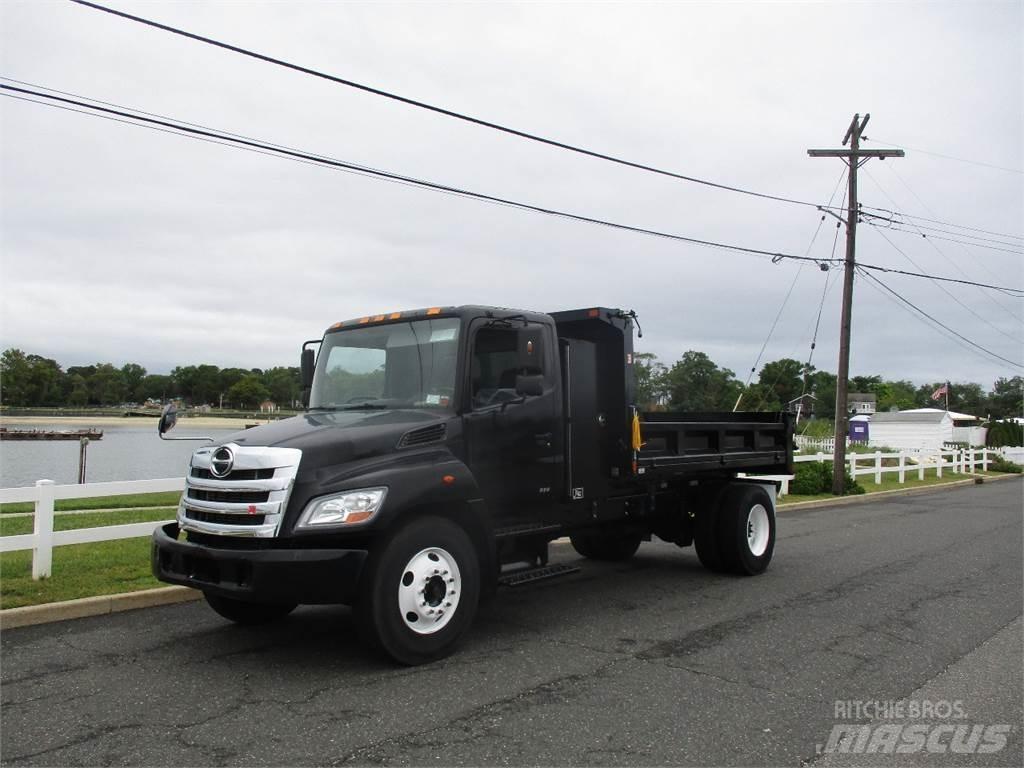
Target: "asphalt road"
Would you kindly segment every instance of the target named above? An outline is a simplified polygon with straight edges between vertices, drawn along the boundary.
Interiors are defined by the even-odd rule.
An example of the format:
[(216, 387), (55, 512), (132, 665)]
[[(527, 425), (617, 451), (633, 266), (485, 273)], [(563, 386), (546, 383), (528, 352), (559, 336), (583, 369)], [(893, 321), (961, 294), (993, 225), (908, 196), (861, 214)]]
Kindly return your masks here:
[[(279, 626), (249, 629), (228, 625), (200, 602), (7, 631), (2, 638), (0, 758), (5, 765), (360, 765), (798, 765), (899, 764), (1020, 766), (1022, 760), (1022, 482), (1015, 480), (849, 506), (782, 512), (775, 559), (767, 574), (751, 579), (716, 576), (702, 570), (693, 552), (662, 543), (644, 544), (634, 560), (617, 566), (581, 561), (582, 574), (500, 591), (457, 656), (415, 669), (395, 667), (366, 654), (355, 640), (350, 614), (342, 608), (303, 608)], [(928, 730), (947, 723), (942, 702), (959, 703), (958, 724), (1008, 726), (1004, 747), (988, 754), (951, 754), (949, 734), (937, 736), (945, 754), (820, 754), (836, 725), (877, 726), (879, 710), (843, 712), (853, 702), (900, 702), (906, 719), (914, 702), (935, 708), (930, 718), (917, 718)], [(553, 560), (576, 559), (572, 550), (560, 546)]]

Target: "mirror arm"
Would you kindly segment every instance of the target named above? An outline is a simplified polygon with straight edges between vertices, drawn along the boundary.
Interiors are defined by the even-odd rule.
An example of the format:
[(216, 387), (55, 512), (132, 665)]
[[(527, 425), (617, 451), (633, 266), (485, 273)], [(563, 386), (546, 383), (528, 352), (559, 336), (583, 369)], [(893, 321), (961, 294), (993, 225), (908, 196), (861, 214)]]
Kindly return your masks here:
[(170, 441), (203, 441), (216, 442), (215, 438), (203, 436), (191, 436), (169, 437), (164, 434), (160, 434), (160, 439)]

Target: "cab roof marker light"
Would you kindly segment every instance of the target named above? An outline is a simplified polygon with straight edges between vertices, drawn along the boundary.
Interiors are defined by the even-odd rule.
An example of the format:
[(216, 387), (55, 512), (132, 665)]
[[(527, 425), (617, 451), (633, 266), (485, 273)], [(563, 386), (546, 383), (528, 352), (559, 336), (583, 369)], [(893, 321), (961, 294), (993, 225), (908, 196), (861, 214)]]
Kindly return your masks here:
[(358, 320), (359, 325), (360, 324), (366, 324), (370, 322), (370, 318), (368, 317), (363, 317)]
[(433, 315), (437, 315), (441, 313), (441, 307), (434, 307), (428, 309), (426, 313), (428, 316)]
[(373, 321), (376, 322), (380, 322), (386, 319), (385, 315), (381, 314), (382, 315), (377, 315), (373, 317)]
[(402, 315), (401, 312), (393, 312), (389, 315), (389, 319), (394, 320), (400, 319)]
[(593, 318), (595, 318), (599, 316), (599, 310), (595, 308), (596, 309), (590, 309), (587, 313), (588, 317)]

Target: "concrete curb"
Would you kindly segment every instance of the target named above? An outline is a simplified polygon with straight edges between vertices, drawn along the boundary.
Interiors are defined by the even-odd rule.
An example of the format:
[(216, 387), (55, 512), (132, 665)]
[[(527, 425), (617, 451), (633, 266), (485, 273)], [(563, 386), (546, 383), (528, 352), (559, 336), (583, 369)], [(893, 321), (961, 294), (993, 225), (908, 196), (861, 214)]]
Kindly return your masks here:
[(5, 630), (13, 628), (108, 614), (131, 610), (192, 601), (202, 598), (202, 592), (181, 586), (170, 586), (126, 593), (91, 597), (54, 603), (0, 610), (0, 629)]
[(836, 498), (784, 504), (779, 504), (776, 511), (781, 514), (789, 510), (810, 509), (831, 506), (842, 506), (868, 503), (881, 497), (894, 497), (914, 495), (947, 489), (1014, 479), (1020, 479), (1023, 475), (1015, 474), (1007, 474), (999, 477), (983, 476), (973, 476), (968, 479), (951, 482), (911, 488), (872, 492), (854, 496), (836, 497)]
[[(8, 629), (172, 604), (194, 601), (203, 598), (200, 591), (178, 586), (165, 587), (119, 594), (91, 597), (55, 603), (0, 610), (0, 629)], [(782, 513), (788, 510), (867, 503), (880, 497), (903, 496), (971, 485), (975, 484), (976, 478), (936, 485), (871, 493), (862, 495), (780, 505), (777, 510)], [(1021, 475), (1010, 474), (1000, 477), (985, 477), (982, 482), (993, 482), (1020, 478)], [(561, 545), (566, 545), (570, 542), (566, 536), (552, 542)]]

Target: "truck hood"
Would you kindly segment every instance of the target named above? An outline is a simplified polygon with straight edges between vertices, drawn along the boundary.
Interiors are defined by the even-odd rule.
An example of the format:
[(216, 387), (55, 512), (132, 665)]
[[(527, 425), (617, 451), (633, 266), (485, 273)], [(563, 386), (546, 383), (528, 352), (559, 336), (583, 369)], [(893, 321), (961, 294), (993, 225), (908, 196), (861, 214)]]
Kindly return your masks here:
[(299, 469), (300, 477), (325, 468), (395, 452), (402, 436), (411, 430), (447, 422), (451, 414), (439, 414), (418, 410), (394, 410), (312, 412), (235, 433), (221, 440), (219, 444), (235, 443), (240, 446), (262, 446), (302, 449), (303, 454)]

